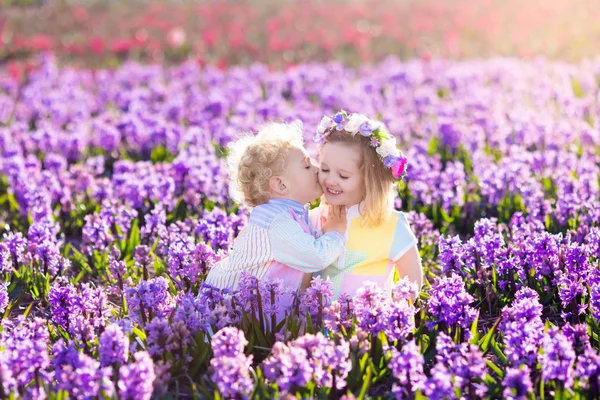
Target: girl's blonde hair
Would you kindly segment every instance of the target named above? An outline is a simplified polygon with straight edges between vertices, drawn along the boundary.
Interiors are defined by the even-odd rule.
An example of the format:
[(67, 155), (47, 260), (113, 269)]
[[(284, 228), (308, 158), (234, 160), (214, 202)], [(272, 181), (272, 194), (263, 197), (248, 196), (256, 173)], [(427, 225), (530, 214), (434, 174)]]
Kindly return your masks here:
[(362, 217), (362, 223), (366, 225), (375, 227), (380, 225), (388, 219), (394, 207), (394, 189), (396, 180), (393, 176), (390, 168), (385, 167), (382, 161), (379, 157), (374, 147), (370, 146), (370, 138), (357, 134), (353, 135), (345, 130), (338, 131), (334, 129), (325, 138), (323, 144), (330, 143), (338, 143), (350, 146), (354, 146), (360, 150), (361, 159), (359, 167), (363, 174), (365, 186), (365, 195), (364, 200), (365, 208)]
[(262, 126), (256, 135), (245, 134), (228, 146), (227, 166), (231, 179), (230, 185), (232, 197), (238, 202), (242, 202), (251, 207), (266, 203), (270, 199), (269, 184), (269, 179), (284, 172), (289, 151), (293, 148), (303, 148), (302, 124), (298, 121), (293, 123), (268, 123)]

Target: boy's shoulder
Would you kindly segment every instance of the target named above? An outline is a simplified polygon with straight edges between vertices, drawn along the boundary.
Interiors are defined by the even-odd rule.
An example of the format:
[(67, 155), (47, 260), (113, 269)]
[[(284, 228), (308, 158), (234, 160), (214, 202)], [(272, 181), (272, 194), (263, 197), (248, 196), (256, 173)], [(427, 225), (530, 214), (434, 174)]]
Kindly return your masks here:
[(282, 204), (270, 203), (265, 203), (255, 207), (250, 214), (249, 223), (252, 224), (257, 225), (265, 229), (269, 229), (269, 228), (275, 220), (286, 219), (293, 219), (289, 208)]

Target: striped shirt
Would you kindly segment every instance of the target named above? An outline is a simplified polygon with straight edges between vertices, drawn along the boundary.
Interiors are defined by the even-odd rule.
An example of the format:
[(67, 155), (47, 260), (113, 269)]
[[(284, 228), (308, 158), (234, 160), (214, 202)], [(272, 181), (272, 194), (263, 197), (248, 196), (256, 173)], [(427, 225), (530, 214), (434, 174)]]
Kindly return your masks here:
[(248, 224), (235, 240), (229, 256), (218, 262), (210, 270), (205, 282), (218, 288), (237, 289), (242, 270), (261, 279), (281, 278), (285, 285), (293, 289), (300, 287), (304, 274), (317, 272), (327, 267), (344, 252), (346, 238), (338, 232), (329, 232), (316, 239), (308, 217), (308, 210), (300, 203), (286, 199), (274, 198), (265, 203), (256, 207), (251, 212)]

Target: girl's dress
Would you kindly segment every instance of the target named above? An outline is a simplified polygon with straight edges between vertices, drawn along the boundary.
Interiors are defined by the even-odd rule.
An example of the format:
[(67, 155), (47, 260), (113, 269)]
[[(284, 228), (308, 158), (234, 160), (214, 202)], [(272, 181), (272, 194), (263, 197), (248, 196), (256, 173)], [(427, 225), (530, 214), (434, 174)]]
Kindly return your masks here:
[(344, 251), (346, 240), (344, 236), (338, 232), (329, 232), (317, 238), (308, 218), (308, 210), (300, 203), (288, 199), (273, 198), (266, 203), (255, 207), (251, 212), (248, 224), (236, 238), (229, 256), (216, 263), (210, 270), (206, 280), (208, 284), (223, 289), (237, 289), (243, 270), (261, 280), (280, 278), (288, 288), (295, 289), (299, 288), (303, 280), (304, 274), (319, 271), (331, 264)]
[[(325, 269), (317, 273), (324, 279), (328, 278), (332, 281), (334, 289), (334, 297), (337, 298), (343, 293), (353, 296), (360, 287), (367, 281), (374, 282), (387, 291), (391, 291), (394, 275), (394, 263), (416, 244), (417, 240), (409, 225), (405, 213), (394, 210), (386, 222), (379, 226), (375, 227), (362, 226), (359, 205), (355, 205), (347, 209), (348, 226), (345, 235), (347, 240), (345, 252), (334, 261)], [(327, 211), (326, 206), (321, 206), (311, 211), (310, 218), (315, 228), (320, 229), (321, 214)]]

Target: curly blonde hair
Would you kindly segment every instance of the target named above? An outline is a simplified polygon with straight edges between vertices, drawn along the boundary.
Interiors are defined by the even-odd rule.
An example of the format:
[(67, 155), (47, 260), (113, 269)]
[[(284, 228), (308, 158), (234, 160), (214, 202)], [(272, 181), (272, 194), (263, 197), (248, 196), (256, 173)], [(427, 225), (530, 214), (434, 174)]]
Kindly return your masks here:
[(228, 170), (231, 177), (231, 195), (237, 202), (241, 202), (251, 207), (266, 203), (270, 199), (269, 184), (269, 178), (284, 173), (286, 166), (286, 161), (289, 151), (293, 148), (303, 148), (302, 124), (298, 121), (293, 123), (268, 123), (262, 126), (256, 135), (245, 134), (235, 141), (229, 144), (227, 162)]

